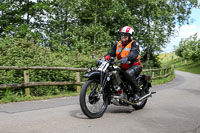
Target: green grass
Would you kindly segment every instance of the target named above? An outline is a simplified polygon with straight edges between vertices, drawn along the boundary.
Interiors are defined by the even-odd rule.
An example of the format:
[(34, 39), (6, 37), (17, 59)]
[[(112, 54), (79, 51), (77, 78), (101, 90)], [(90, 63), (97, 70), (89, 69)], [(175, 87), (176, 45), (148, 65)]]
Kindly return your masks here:
[(191, 62), (186, 63), (188, 64), (182, 63), (177, 63), (176, 66), (176, 70), (178, 70), (188, 72), (199, 74), (200, 74), (200, 62), (196, 62), (196, 63), (189, 61)]
[(166, 78), (158, 79), (152, 81), (152, 85), (155, 85), (164, 84), (171, 81), (175, 78), (175, 75), (173, 74), (171, 75), (170, 76)]
[(166, 54), (161, 54), (159, 55), (159, 59), (161, 63), (161, 67), (169, 66), (173, 66), (179, 59), (179, 57), (178, 57), (173, 53), (164, 53)]
[(41, 100), (48, 99), (57, 98), (71, 96), (75, 96), (79, 95), (79, 92), (67, 92), (62, 94), (56, 95), (44, 96), (38, 97), (32, 96), (28, 96), (14, 95), (16, 94), (5, 96), (7, 97), (3, 97), (0, 101), (0, 104), (5, 103), (17, 102), (26, 101)]
[(166, 66), (174, 66), (176, 71), (177, 70), (188, 72), (199, 74), (200, 74), (200, 61), (198, 61), (194, 62), (190, 60), (188, 61), (183, 60), (179, 57), (178, 57), (173, 53), (170, 53), (166, 54), (161, 54), (159, 57), (162, 64), (161, 66), (163, 67)]

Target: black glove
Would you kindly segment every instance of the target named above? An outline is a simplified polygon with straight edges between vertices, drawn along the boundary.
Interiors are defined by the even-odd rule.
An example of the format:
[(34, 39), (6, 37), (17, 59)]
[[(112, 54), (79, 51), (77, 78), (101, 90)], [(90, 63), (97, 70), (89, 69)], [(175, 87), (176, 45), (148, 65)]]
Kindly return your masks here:
[(100, 59), (96, 61), (96, 66), (100, 65), (104, 60), (104, 58)]
[(100, 59), (96, 61), (96, 66), (100, 65), (101, 61), (101, 59)]
[(128, 62), (128, 58), (122, 58), (120, 61), (121, 64), (126, 64)]

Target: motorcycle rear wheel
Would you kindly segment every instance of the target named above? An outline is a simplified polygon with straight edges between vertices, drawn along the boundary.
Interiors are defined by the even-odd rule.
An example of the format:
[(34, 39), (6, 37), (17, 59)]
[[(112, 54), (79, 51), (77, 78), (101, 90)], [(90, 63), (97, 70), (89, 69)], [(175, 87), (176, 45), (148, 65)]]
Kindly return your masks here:
[(147, 99), (134, 105), (131, 106), (136, 110), (143, 109), (147, 102)]
[(80, 94), (79, 100), (81, 109), (84, 114), (88, 117), (92, 119), (101, 117), (103, 115), (107, 108), (108, 104), (108, 98), (105, 97), (104, 94), (99, 94), (100, 84), (99, 82), (92, 80), (87, 80), (82, 87)]

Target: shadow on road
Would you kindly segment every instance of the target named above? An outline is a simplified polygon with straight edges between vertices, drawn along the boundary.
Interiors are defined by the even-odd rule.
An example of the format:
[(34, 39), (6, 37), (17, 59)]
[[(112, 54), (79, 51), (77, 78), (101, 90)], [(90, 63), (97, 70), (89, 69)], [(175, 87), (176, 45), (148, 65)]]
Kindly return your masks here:
[(107, 110), (106, 113), (128, 113), (129, 114), (133, 112), (133, 111), (137, 111), (130, 106), (128, 107), (120, 106), (116, 106), (112, 105), (114, 106), (111, 105)]
[(88, 117), (83, 114), (81, 110), (75, 110), (70, 112), (70, 116), (75, 117), (73, 118), (84, 119), (90, 119)]
[[(120, 113), (129, 114), (133, 112), (137, 110), (135, 110), (131, 107), (130, 106), (128, 107), (114, 106), (110, 105), (112, 106), (108, 107), (105, 113), (109, 113), (113, 114), (111, 113), (118, 114), (122, 114)], [(84, 119), (90, 119), (86, 116), (85, 116), (81, 110), (75, 110), (70, 112), (70, 116), (75, 117), (73, 118)]]

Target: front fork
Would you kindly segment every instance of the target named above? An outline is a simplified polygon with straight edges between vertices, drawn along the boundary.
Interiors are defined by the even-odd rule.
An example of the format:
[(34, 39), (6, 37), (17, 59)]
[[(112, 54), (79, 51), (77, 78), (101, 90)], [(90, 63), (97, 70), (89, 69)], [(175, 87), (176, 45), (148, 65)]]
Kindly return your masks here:
[(101, 86), (98, 93), (98, 99), (103, 93), (103, 91), (106, 85), (107, 81), (109, 81), (107, 77), (107, 76), (106, 72), (105, 75), (102, 71), (101, 73), (100, 78), (100, 84)]

